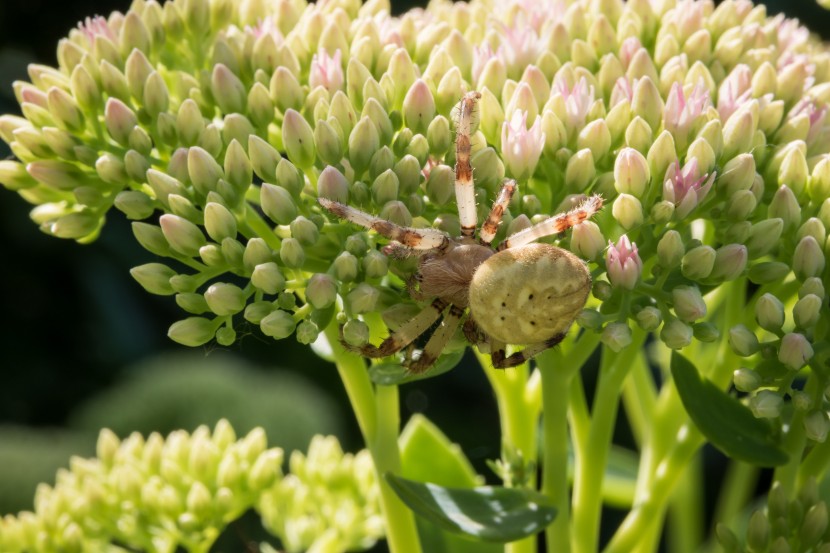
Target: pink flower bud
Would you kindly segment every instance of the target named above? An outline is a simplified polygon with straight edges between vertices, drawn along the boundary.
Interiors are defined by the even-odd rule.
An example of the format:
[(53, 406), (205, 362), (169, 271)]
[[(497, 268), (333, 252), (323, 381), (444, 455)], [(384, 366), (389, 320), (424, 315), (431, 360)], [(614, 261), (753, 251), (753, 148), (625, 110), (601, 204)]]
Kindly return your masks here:
[(715, 177), (716, 173), (700, 175), (697, 158), (693, 157), (681, 168), (678, 160), (674, 165), (669, 167), (663, 189), (664, 200), (674, 203), (676, 207), (675, 212), (677, 218), (682, 219), (687, 215), (705, 199), (711, 187)]
[(685, 137), (695, 121), (711, 103), (708, 91), (701, 79), (687, 98), (679, 81), (673, 85), (666, 102), (663, 118), (665, 128), (677, 137)]
[(609, 241), (609, 246), (606, 255), (606, 267), (609, 279), (612, 285), (631, 290), (635, 287), (642, 271), (642, 262), (639, 256), (636, 244), (631, 242), (626, 235), (622, 235), (615, 245)]
[(595, 92), (594, 87), (588, 85), (587, 80), (583, 77), (571, 88), (563, 78), (556, 78), (553, 89), (561, 95), (565, 101), (565, 109), (567, 117), (567, 123), (573, 128), (579, 128), (583, 126), (588, 112), (594, 102)]
[(505, 121), (502, 128), (502, 151), (505, 163), (509, 174), (520, 180), (528, 178), (532, 175), (539, 160), (545, 141), (545, 135), (541, 129), (541, 118), (537, 118), (531, 128), (527, 129), (527, 112), (515, 110), (509, 122)]
[(325, 49), (321, 48), (318, 53), (314, 55), (312, 60), (309, 77), (309, 83), (312, 89), (321, 86), (332, 92), (340, 89), (344, 81), (344, 77), (341, 60), (342, 55), (340, 49), (335, 50), (334, 56), (329, 56)]

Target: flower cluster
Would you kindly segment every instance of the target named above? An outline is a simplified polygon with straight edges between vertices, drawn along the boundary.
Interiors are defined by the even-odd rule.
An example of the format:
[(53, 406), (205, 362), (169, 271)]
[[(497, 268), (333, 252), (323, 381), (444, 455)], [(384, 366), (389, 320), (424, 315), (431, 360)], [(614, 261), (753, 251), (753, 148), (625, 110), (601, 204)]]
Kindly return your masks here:
[(819, 487), (815, 480), (811, 479), (803, 486), (796, 498), (790, 499), (780, 483), (776, 482), (770, 491), (765, 508), (754, 511), (747, 522), (745, 540), (739, 540), (735, 534), (724, 525), (718, 525), (717, 531), (718, 540), (725, 550), (731, 552), (772, 551), (814, 551), (823, 553), (830, 550), (830, 521), (827, 504), (821, 497)]
[(289, 461), (290, 472), (278, 485), (263, 493), (257, 507), (262, 516), (264, 526), (282, 539), (284, 549), (289, 553), (300, 553), (306, 551), (344, 552), (368, 549), (384, 535), (384, 525), (380, 510), (379, 490), (370, 454), (366, 449), (355, 455), (344, 454), (336, 438), (317, 436), (312, 441), (306, 455), (296, 450), (291, 455)]
[[(344, 503), (361, 506), (361, 525), (355, 524), (348, 533), (328, 538), (339, 552), (370, 544), (383, 534), (383, 526), (377, 522), (378, 508), (372, 463), (365, 452), (345, 456), (335, 438), (315, 437), (307, 459), (297, 452), (291, 455), (290, 469), (293, 474), (282, 477), (283, 450), (267, 447), (265, 433), (258, 427), (239, 440), (228, 422), (222, 419), (212, 432), (203, 425), (191, 434), (178, 430), (165, 439), (154, 433), (145, 439), (137, 433), (120, 442), (110, 430), (100, 432), (95, 459), (72, 458), (69, 470), (60, 469), (54, 486), (41, 485), (36, 494), (34, 511), (0, 518), (0, 550), (22, 552), (74, 552), (104, 550), (112, 543), (138, 550), (172, 552), (179, 548), (189, 551), (207, 551), (227, 525), (253, 507), (261, 511), (267, 520), (279, 520), (283, 523), (266, 526), (295, 552), (300, 550), (292, 546), (309, 530), (309, 517), (297, 517), (296, 513), (337, 513)], [(336, 478), (339, 485), (336, 497), (319, 493), (312, 485), (312, 493), (289, 493), (309, 480), (309, 474), (326, 474), (328, 479)]]
[[(84, 241), (95, 239), (112, 205), (133, 220), (136, 239), (150, 252), (167, 260), (133, 268), (133, 277), (151, 293), (171, 295), (189, 316), (171, 326), (169, 336), (182, 344), (233, 343), (238, 325), (255, 324), (268, 336), (312, 343), (340, 311), (348, 321), (397, 306), (407, 298), (401, 279), (412, 275), (412, 260), (389, 260), (376, 246), (377, 236), (333, 218), (314, 201), (321, 196), (349, 204), (399, 224), (460, 234), (453, 198), (453, 108), (466, 90), (480, 91), (472, 158), (479, 209), (486, 212), (504, 176), (517, 178), (520, 184), (499, 232), (502, 237), (572, 205), (584, 194), (600, 192), (611, 206), (597, 221), (580, 224), (563, 243), (591, 262), (595, 299), (578, 321), (616, 351), (629, 344), (633, 325), (654, 333), (671, 349), (727, 337), (735, 353), (748, 359), (738, 387), (788, 392), (789, 372), (827, 360), (827, 312), (824, 288), (830, 209), (829, 54), (802, 26), (743, 0), (712, 0), (547, 2), (543, 10), (529, 2), (432, 2), (429, 8), (391, 17), (385, 0), (360, 1), (198, 2), (141, 0), (126, 13), (87, 21), (59, 44), (59, 67), (30, 66), (31, 82), (14, 86), (25, 117), (0, 117), (0, 133), (19, 161), (0, 162), (0, 182), (35, 205), (31, 216), (47, 234)], [(746, 278), (765, 289), (750, 307), (757, 319), (724, 327), (708, 307), (720, 294), (746, 295)]]

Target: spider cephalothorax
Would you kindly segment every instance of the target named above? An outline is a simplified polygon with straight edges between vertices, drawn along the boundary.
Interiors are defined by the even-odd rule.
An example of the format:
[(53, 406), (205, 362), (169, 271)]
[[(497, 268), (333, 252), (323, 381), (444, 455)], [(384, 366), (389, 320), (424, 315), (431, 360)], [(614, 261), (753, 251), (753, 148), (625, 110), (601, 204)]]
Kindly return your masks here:
[[(346, 205), (321, 197), (319, 203), (334, 215), (375, 231), (393, 241), (384, 251), (398, 255), (419, 254), (418, 267), (409, 290), (414, 300), (433, 300), (420, 312), (378, 345), (346, 346), (368, 357), (387, 357), (405, 348), (426, 332), (443, 316), (443, 320), (429, 339), (420, 357), (409, 362), (408, 367), (412, 373), (423, 373), (433, 365), (464, 319), (463, 332), (468, 341), (491, 353), (494, 366), (502, 368), (518, 365), (542, 351), (559, 343), (586, 302), (591, 288), (590, 272), (583, 261), (569, 251), (534, 240), (562, 232), (589, 218), (602, 207), (602, 198), (593, 195), (572, 211), (554, 216), (508, 237), (495, 250), (491, 245), (505, 210), (516, 190), (516, 183), (511, 179), (505, 180), (490, 212), (476, 236), (476, 209), (470, 155), (471, 118), (480, 93), (470, 91), (460, 102), (456, 146), (456, 196), (462, 235), (454, 239), (438, 229), (402, 227)], [(525, 345), (525, 349), (507, 356), (505, 350), (506, 344)]]

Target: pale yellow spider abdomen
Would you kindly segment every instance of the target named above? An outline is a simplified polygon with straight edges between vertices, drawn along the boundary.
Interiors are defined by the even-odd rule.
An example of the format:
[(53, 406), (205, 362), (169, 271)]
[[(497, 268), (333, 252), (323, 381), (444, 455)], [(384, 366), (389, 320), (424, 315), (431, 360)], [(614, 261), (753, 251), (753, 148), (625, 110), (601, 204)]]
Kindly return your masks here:
[(469, 305), (474, 319), (481, 329), (494, 339), (510, 344), (530, 344), (544, 341), (567, 331), (585, 304), (591, 289), (591, 276), (585, 263), (569, 251), (547, 244), (535, 243), (498, 252), (480, 265), (473, 276), (469, 291)]

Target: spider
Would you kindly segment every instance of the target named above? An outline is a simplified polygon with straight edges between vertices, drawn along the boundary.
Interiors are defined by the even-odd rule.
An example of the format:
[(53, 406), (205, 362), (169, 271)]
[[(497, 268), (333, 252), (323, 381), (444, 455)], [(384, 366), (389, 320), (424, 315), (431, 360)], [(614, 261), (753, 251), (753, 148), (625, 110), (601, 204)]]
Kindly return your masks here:
[[(408, 283), (408, 291), (413, 300), (432, 300), (426, 307), (378, 345), (367, 344), (357, 347), (343, 343), (349, 349), (370, 358), (387, 357), (411, 345), (443, 316), (443, 320), (426, 343), (420, 357), (406, 361), (410, 373), (422, 373), (431, 368), (464, 319), (462, 332), (470, 343), (491, 354), (493, 365), (499, 369), (516, 366), (562, 341), (575, 318), (586, 303), (591, 286), (591, 277), (585, 262), (569, 251), (544, 243), (533, 243), (537, 239), (563, 232), (594, 215), (602, 206), (601, 196), (594, 195), (569, 212), (556, 215), (509, 236), (494, 249), (491, 245), (505, 210), (517, 188), (515, 180), (505, 179), (489, 214), (475, 238), (477, 220), (472, 169), (470, 162), (472, 118), (480, 92), (466, 93), (459, 105), (456, 146), (455, 187), (462, 236), (453, 238), (438, 229), (403, 227), (341, 203), (321, 197), (317, 200), (327, 210), (336, 216), (377, 232), (392, 241), (383, 252), (396, 257), (419, 256), (418, 269)], [(525, 345), (524, 349), (507, 356), (506, 344)]]

